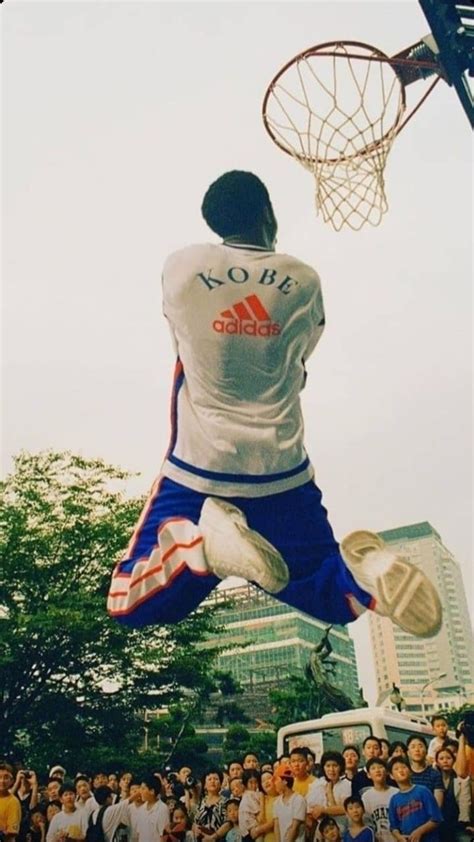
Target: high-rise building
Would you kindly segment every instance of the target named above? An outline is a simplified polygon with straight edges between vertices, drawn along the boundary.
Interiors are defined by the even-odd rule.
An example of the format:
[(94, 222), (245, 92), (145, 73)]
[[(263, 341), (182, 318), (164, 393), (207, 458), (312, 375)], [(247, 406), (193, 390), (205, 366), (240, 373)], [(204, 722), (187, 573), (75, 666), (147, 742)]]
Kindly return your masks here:
[(373, 649), (378, 697), (379, 702), (389, 704), (389, 695), (393, 682), (399, 687), (408, 711), (423, 712), (428, 715), (443, 708), (458, 707), (473, 700), (474, 688), (474, 669), (471, 625), (461, 571), (454, 557), (443, 544), (440, 536), (427, 521), (382, 532), (379, 534), (390, 548), (397, 551), (423, 570), (437, 587), (443, 606), (443, 622), (441, 630), (434, 638), (422, 639), (406, 634), (389, 620), (369, 611), (369, 626)]
[[(218, 656), (218, 668), (229, 673), (247, 690), (281, 685), (281, 680), (291, 675), (303, 675), (311, 652), (325, 633), (327, 625), (298, 610), (280, 602), (270, 595), (249, 584), (233, 588), (218, 588), (206, 599), (207, 604), (217, 604), (219, 608), (219, 621), (223, 627), (217, 638), (208, 640), (208, 644), (229, 647)], [(342, 626), (335, 626), (331, 630), (329, 639), (333, 649), (331, 660), (335, 662), (334, 678), (330, 678), (331, 682), (340, 687), (354, 702), (358, 700), (358, 683), (354, 646), (346, 628)]]

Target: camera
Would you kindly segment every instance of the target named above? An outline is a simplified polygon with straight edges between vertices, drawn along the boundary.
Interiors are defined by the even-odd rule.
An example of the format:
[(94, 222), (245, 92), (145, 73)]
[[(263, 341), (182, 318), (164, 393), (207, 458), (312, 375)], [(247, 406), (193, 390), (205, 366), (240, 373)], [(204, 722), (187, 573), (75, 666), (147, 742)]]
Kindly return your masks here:
[(463, 720), (456, 730), (456, 736), (458, 737), (463, 734), (470, 748), (474, 748), (474, 710), (468, 710), (464, 715)]
[(197, 784), (197, 779), (191, 775), (189, 775), (184, 782), (184, 787), (187, 789), (193, 789)]

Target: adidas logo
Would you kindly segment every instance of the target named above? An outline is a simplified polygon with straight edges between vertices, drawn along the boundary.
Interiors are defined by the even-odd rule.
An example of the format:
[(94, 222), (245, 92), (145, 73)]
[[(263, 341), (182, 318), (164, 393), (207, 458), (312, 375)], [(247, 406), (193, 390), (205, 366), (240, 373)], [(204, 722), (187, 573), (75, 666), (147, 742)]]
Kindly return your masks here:
[(220, 313), (220, 318), (214, 320), (212, 325), (215, 332), (223, 334), (245, 335), (259, 337), (267, 337), (279, 335), (281, 331), (280, 324), (272, 322), (271, 317), (257, 295), (250, 295)]

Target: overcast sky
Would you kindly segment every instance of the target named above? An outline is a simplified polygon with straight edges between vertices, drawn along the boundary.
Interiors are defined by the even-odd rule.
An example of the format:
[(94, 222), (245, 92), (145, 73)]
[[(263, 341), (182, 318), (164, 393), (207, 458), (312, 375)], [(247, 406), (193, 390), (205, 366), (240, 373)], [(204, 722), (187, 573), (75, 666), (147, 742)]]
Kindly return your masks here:
[(140, 472), (129, 491), (145, 493), (159, 469), (169, 435), (168, 412), (173, 356), (161, 310), (160, 273), (167, 253), (191, 242), (216, 240), (200, 218), (200, 200), (210, 182), (227, 169), (250, 169), (268, 185), (279, 222), (278, 248), (313, 264), (322, 277), (327, 315), (327, 330), (311, 362), (304, 402), (307, 447), (338, 538), (356, 528), (384, 530), (428, 519), (460, 562), (472, 604), (472, 483), (471, 132), (455, 92), (442, 82), (395, 143), (385, 172), (390, 209), (379, 227), (336, 233), (315, 215), (312, 177), (270, 142), (260, 118), (261, 102), (267, 85), (282, 63), (312, 44), (342, 38), (366, 41), (392, 55), (427, 33), (429, 27), (417, 2), (169, 2), (7, 2), (2, 7), (4, 69), (2, 118), (4, 275), (3, 294), (3, 470), (8, 471), (18, 450), (68, 449)]

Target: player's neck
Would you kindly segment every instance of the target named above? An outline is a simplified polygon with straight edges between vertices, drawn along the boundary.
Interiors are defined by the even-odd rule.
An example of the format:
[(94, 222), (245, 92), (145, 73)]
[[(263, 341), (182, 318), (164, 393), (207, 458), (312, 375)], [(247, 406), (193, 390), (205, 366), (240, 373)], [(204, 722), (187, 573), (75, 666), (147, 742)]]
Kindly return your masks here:
[(269, 250), (274, 250), (274, 241), (268, 231), (265, 228), (254, 231), (250, 231), (245, 233), (226, 236), (223, 241), (225, 245), (244, 245), (256, 247)]

